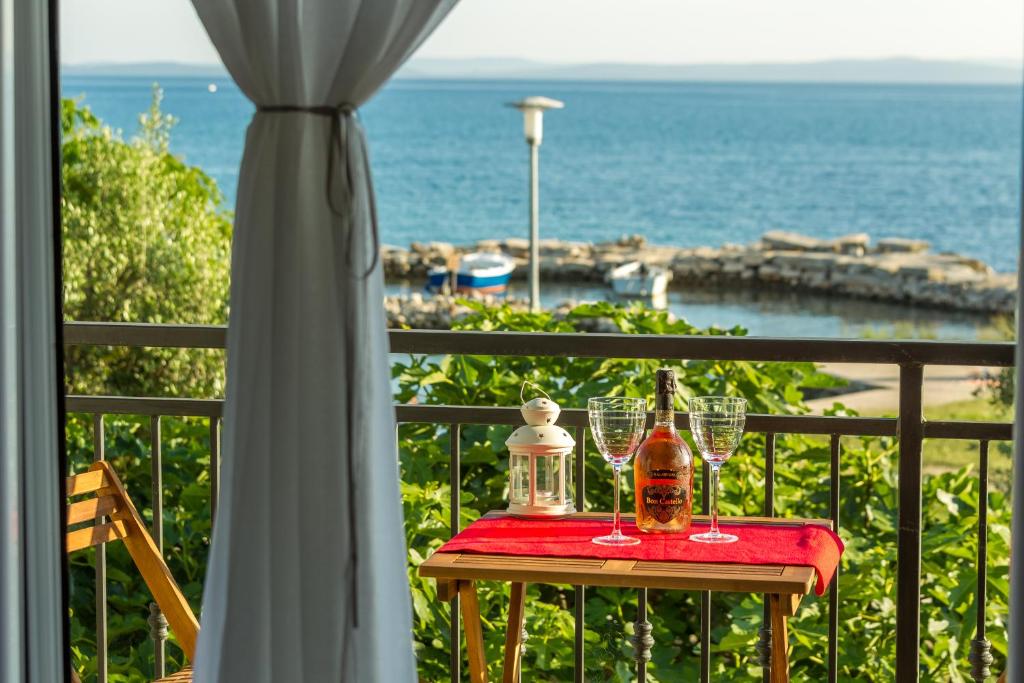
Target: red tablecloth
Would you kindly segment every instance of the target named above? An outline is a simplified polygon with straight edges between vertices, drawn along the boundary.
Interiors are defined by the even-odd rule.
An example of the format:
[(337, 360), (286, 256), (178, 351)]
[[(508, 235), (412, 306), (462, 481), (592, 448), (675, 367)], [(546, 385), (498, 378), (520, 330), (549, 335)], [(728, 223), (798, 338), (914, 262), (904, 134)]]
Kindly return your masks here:
[(827, 527), (814, 524), (785, 526), (733, 523), (720, 524), (721, 531), (738, 535), (739, 541), (728, 544), (707, 544), (689, 540), (689, 534), (707, 532), (707, 523), (696, 523), (685, 534), (647, 534), (640, 532), (632, 521), (623, 519), (622, 530), (625, 535), (641, 537), (640, 545), (622, 546), (605, 546), (592, 543), (591, 538), (610, 533), (611, 523), (605, 520), (570, 518), (559, 520), (525, 520), (512, 517), (492, 517), (477, 520), (441, 547), (438, 552), (454, 552), (491, 554), (714, 563), (791, 565), (812, 566), (817, 572), (816, 594), (821, 595), (834, 574), (844, 548), (841, 539)]

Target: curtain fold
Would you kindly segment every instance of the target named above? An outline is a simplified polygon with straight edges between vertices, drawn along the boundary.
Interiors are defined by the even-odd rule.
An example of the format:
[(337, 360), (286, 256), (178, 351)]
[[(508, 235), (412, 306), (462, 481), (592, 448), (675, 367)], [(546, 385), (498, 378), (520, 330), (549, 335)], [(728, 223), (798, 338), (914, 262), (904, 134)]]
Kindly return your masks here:
[(406, 60), (452, 8), (456, 0), (192, 0), (229, 73), (258, 108), (248, 129), (240, 174), (232, 252), (231, 308), (227, 344), (228, 372), (220, 498), (205, 588), (195, 675), (197, 683), (367, 681), (415, 681), (410, 608), (383, 300), (383, 273), (377, 258), (376, 216), (365, 134), (355, 113)]

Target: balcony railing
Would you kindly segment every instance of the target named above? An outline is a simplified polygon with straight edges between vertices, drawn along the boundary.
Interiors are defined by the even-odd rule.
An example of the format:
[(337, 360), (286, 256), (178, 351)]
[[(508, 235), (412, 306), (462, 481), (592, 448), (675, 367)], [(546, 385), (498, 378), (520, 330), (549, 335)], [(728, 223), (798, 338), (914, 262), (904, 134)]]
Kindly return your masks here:
[[(799, 361), (897, 365), (899, 369), (899, 410), (896, 418), (799, 415), (748, 415), (747, 431), (765, 433), (765, 516), (774, 515), (775, 438), (779, 433), (827, 436), (830, 444), (830, 519), (839, 530), (841, 437), (872, 436), (899, 437), (897, 562), (896, 679), (902, 682), (919, 680), (922, 520), (922, 447), (924, 438), (974, 441), (978, 443), (981, 502), (979, 506), (977, 572), (978, 582), (976, 635), (971, 652), (983, 647), (986, 618), (987, 527), (988, 453), (991, 441), (1011, 441), (1011, 423), (924, 420), (923, 413), (923, 370), (926, 365), (1009, 367), (1015, 362), (1013, 343), (960, 343), (925, 341), (834, 340), (586, 334), (420, 331), (391, 331), (391, 353), (640, 359), (680, 358), (731, 361)], [(162, 503), (160, 417), (206, 417), (210, 428), (212, 500), (215, 508), (219, 461), (220, 400), (68, 395), (67, 412), (91, 414), (95, 425), (95, 457), (103, 458), (103, 416), (115, 414), (148, 416), (152, 422), (154, 537), (160, 544)], [(68, 345), (85, 345), (222, 349), (225, 343), (224, 327), (88, 323), (67, 323), (64, 338)], [(397, 422), (443, 425), (450, 430), (451, 533), (459, 531), (461, 468), (459, 429), (468, 424), (511, 425), (522, 421), (518, 408), (482, 406), (396, 405)], [(559, 422), (575, 432), (577, 501), (585, 502), (584, 444), (587, 421), (585, 409), (563, 409)], [(100, 681), (106, 683), (106, 608), (104, 559), (101, 552), (96, 559), (97, 635)], [(840, 578), (837, 572), (828, 590), (828, 681), (836, 681)], [(700, 624), (701, 682), (710, 681), (711, 605), (710, 593), (701, 595)], [(584, 681), (584, 586), (575, 587), (575, 681)], [(451, 681), (458, 681), (462, 675), (458, 604), (452, 605)], [(646, 622), (647, 591), (640, 590), (638, 624)], [(637, 652), (638, 681), (646, 678), (646, 660)], [(162, 643), (156, 643), (157, 671), (162, 669)], [(688, 429), (686, 415), (678, 415), (678, 427)]]

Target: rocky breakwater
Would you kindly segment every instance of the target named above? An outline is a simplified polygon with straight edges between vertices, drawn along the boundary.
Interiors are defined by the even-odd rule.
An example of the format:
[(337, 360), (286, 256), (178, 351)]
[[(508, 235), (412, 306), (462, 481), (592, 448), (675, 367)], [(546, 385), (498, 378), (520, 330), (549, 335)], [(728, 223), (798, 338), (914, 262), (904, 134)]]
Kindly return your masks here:
[[(703, 286), (772, 287), (837, 296), (864, 298), (914, 305), (982, 312), (1013, 313), (1015, 305), (1016, 274), (999, 273), (976, 259), (952, 253), (933, 253), (926, 241), (884, 237), (873, 244), (867, 234), (857, 234), (826, 240), (784, 231), (771, 231), (752, 244), (689, 248), (651, 245), (641, 236), (624, 237), (616, 242), (592, 243), (541, 240), (541, 280), (553, 282), (602, 282), (613, 267), (634, 260), (668, 268), (673, 274), (672, 287)], [(523, 239), (482, 240), (471, 246), (456, 246), (443, 242), (413, 243), (409, 250), (386, 246), (381, 254), (388, 279), (424, 279), (429, 266), (454, 262), (460, 254), (475, 251), (503, 252), (518, 260), (514, 278), (526, 278), (529, 243)]]
[[(417, 292), (404, 296), (385, 296), (384, 305), (388, 327), (395, 328), (434, 329), (450, 329), (452, 322), (471, 313), (471, 309), (460, 302), (460, 297), (444, 295), (426, 295)], [(508, 302), (515, 308), (528, 308), (521, 302), (509, 298)], [(482, 301), (489, 305), (499, 305), (498, 301), (492, 297), (487, 297)]]
[[(445, 295), (424, 295), (419, 292), (404, 296), (386, 296), (384, 303), (388, 327), (395, 328), (430, 329), (450, 329), (453, 322), (473, 313), (473, 310), (464, 304), (464, 297)], [(580, 331), (595, 332), (620, 332), (612, 319), (602, 318), (578, 320), (576, 326)], [(489, 296), (478, 299), (486, 305), (499, 305), (506, 304), (516, 311), (529, 311), (528, 300), (509, 298), (499, 299)], [(551, 311), (556, 319), (563, 320), (578, 302), (564, 301)], [(669, 320), (676, 320), (670, 313)]]

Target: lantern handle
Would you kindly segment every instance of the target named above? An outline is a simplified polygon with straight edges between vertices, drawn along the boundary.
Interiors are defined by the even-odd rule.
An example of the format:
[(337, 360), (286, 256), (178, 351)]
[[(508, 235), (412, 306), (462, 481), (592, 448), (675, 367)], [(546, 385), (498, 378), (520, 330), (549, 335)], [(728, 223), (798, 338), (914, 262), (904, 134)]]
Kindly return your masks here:
[(524, 380), (523, 384), (521, 388), (520, 398), (522, 403), (525, 404), (526, 402), (524, 394), (526, 389), (528, 385), (533, 387), (549, 400), (552, 398), (537, 384), (529, 380)]

